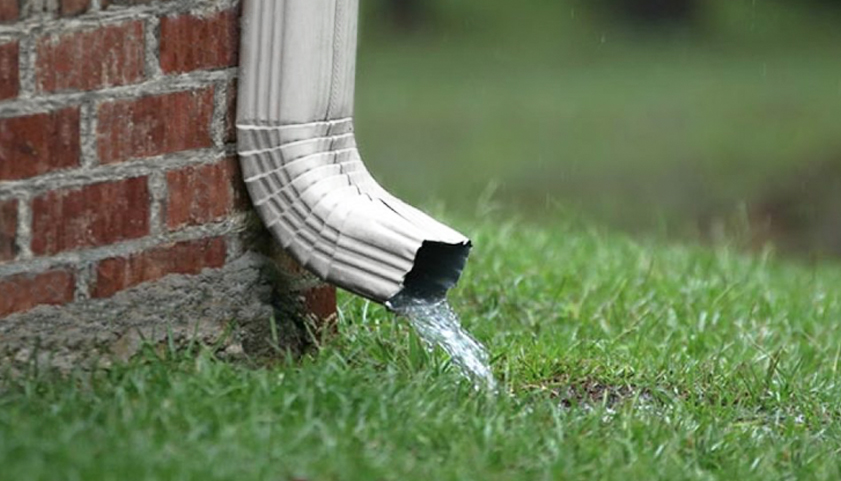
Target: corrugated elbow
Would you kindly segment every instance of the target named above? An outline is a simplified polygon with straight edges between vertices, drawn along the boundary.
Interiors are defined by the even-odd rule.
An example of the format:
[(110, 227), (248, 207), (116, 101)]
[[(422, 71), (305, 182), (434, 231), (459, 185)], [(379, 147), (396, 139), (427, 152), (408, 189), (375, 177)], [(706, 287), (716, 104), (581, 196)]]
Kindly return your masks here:
[(386, 305), (398, 295), (439, 298), (458, 281), (470, 250), (469, 239), (389, 194), (375, 181), (362, 163), (354, 138), (352, 118), (358, 0), (244, 0), (241, 58), (237, 112), (238, 150), (245, 180), (257, 212), (277, 240), (297, 261), (323, 279), (349, 291)]

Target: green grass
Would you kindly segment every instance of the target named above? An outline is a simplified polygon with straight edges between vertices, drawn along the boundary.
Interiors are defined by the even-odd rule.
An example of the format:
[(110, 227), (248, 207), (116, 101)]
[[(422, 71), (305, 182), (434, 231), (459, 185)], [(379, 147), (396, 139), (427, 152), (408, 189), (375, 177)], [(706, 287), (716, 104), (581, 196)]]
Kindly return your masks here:
[(435, 0), (441, 18), (419, 33), (400, 35), (389, 31), (372, 15), (363, 22), (358, 71), (357, 128), (363, 155), (373, 172), (395, 191), (412, 201), (443, 200), (455, 211), (469, 210), (489, 182), (499, 182), (499, 193), (508, 205), (537, 219), (552, 213), (543, 206), (559, 202), (626, 229), (640, 230), (665, 220), (678, 231), (707, 216), (728, 216), (742, 202), (755, 203), (814, 164), (841, 160), (841, 62), (841, 32), (838, 12), (772, 0), (712, 0), (701, 27), (693, 31), (635, 32), (593, 14), (582, 1), (489, 2), (482, 0)]
[(806, 267), (775, 260), (771, 254), (744, 257), (725, 244), (713, 250), (633, 240), (575, 221), (558, 221), (554, 227), (490, 221), (461, 227), (472, 237), (477, 247), (452, 301), (469, 329), (489, 347), (504, 392), (495, 398), (475, 391), (453, 369), (441, 352), (427, 353), (408, 327), (374, 305), (343, 295), (338, 336), (327, 340), (321, 350), (302, 360), (260, 367), (218, 361), (207, 350), (192, 355), (150, 352), (131, 363), (93, 374), (78, 373), (63, 379), (36, 370), (0, 385), (0, 480), (186, 479), (357, 480), (450, 479), (740, 479), (839, 479), (841, 475), (841, 388), (838, 369), (841, 352), (841, 270), (836, 266)]

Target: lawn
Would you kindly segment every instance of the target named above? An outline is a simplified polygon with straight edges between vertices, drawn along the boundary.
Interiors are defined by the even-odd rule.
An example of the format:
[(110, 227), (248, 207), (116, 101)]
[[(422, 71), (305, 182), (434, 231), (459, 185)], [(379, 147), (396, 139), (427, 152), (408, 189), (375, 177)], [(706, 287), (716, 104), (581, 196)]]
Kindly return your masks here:
[[(813, 199), (792, 198), (795, 210), (818, 210), (805, 224), (838, 223), (838, 214), (819, 197), (834, 196), (839, 188), (824, 181), (841, 173), (841, 62), (841, 11), (777, 0), (708, 0), (709, 10), (697, 29), (661, 30), (648, 26), (635, 30), (597, 16), (581, 1), (490, 2), (482, 0), (431, 0), (441, 14), (437, 21), (414, 33), (395, 33), (370, 14), (363, 19), (358, 69), (357, 130), (362, 153), (375, 175), (407, 200), (424, 203), (431, 198), (445, 201), (449, 210), (466, 214), (492, 182), (508, 208), (538, 219), (551, 217), (553, 204), (573, 205), (590, 216), (634, 232), (665, 226), (679, 234), (693, 234), (699, 220), (728, 217), (745, 205), (766, 204), (776, 192), (806, 183)], [(817, 181), (803, 178), (803, 172), (818, 170)]]
[(450, 296), (465, 325), (488, 346), (502, 391), (497, 395), (478, 392), (455, 371), (441, 352), (428, 353), (407, 325), (377, 306), (342, 295), (339, 334), (323, 341), (322, 349), (303, 359), (265, 366), (217, 361), (207, 349), (194, 354), (150, 352), (125, 366), (62, 378), (37, 371), (3, 382), (0, 402), (0, 480), (65, 479), (268, 479), (272, 480), (389, 479), (664, 479), (832, 479), (841, 478), (841, 389), (838, 370), (841, 353), (841, 269), (837, 266), (803, 267), (765, 255), (738, 255), (728, 244), (709, 249), (636, 240), (566, 217), (551, 227), (512, 221), (454, 222), (473, 237), (476, 247), (461, 284)]

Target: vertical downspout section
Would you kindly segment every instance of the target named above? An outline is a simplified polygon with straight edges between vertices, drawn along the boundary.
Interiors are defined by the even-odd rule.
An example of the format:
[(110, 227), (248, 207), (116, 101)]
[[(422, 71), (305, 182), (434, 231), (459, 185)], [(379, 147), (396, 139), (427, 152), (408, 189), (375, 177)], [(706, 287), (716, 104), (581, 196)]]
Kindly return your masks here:
[(237, 114), (238, 151), (247, 187), (258, 214), (280, 244), (301, 264), (330, 283), (390, 307), (404, 297), (439, 298), (455, 285), (464, 267), (471, 245), (466, 237), (389, 194), (373, 179), (361, 161), (353, 131), (353, 107), (358, 8), (358, 0), (244, 0)]

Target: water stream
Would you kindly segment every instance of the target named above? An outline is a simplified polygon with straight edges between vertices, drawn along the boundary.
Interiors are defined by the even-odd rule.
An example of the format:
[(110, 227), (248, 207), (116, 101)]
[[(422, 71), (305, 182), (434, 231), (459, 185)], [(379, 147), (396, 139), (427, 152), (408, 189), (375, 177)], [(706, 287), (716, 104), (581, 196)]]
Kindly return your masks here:
[(462, 327), (457, 313), (451, 307), (445, 299), (403, 298), (399, 304), (392, 306), (396, 313), (407, 318), (418, 334), (429, 347), (439, 346), (451, 357), (452, 361), (460, 370), (462, 374), (471, 379), (478, 389), (496, 390), (496, 383), (489, 365), (489, 356), (484, 346), (471, 337)]

